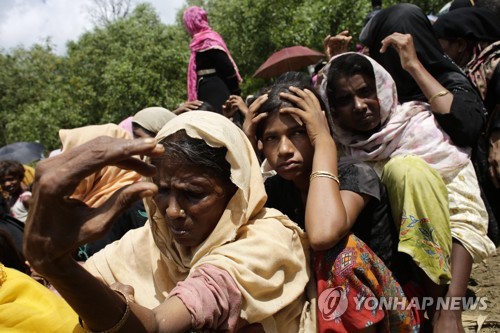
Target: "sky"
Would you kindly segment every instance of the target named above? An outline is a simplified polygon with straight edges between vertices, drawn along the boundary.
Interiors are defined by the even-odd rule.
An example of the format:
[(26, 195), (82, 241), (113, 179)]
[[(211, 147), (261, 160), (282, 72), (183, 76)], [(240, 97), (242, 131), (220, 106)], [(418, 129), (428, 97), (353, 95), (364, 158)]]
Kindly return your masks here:
[[(66, 42), (71, 40), (76, 41), (83, 32), (92, 30), (93, 24), (88, 13), (88, 8), (93, 4), (93, 0), (0, 0), (0, 49), (7, 52), (14, 47), (22, 46), (29, 49), (33, 44), (42, 42), (49, 36), (55, 47), (55, 52), (61, 56), (66, 52)], [(140, 2), (147, 2), (151, 3), (160, 17), (163, 23), (168, 24), (174, 23), (177, 12), (184, 4), (185, 0), (132, 0), (132, 6)]]

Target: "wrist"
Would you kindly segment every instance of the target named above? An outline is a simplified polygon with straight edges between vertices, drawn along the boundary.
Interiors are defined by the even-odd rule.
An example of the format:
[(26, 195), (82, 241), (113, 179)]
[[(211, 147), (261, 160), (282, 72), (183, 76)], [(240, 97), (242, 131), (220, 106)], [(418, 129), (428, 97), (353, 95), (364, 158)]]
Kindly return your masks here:
[(46, 278), (52, 282), (58, 280), (63, 280), (67, 279), (69, 275), (71, 275), (74, 270), (82, 267), (69, 255), (55, 259), (51, 259), (29, 260), (30, 267), (39, 274)]
[(334, 141), (331, 135), (328, 133), (329, 134), (319, 135), (317, 136), (314, 141), (313, 145), (315, 148), (316, 149), (325, 147), (332, 148), (336, 150), (336, 146)]
[(405, 67), (405, 70), (412, 76), (421, 72), (423, 68), (423, 66), (420, 61), (416, 60), (417, 61), (412, 61), (408, 63)]

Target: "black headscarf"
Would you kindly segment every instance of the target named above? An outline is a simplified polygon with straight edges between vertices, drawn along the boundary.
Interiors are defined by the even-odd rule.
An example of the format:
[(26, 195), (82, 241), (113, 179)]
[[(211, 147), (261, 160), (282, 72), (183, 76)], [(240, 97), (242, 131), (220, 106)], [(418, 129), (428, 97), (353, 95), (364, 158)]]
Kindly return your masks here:
[(435, 35), (431, 24), (424, 12), (417, 6), (410, 4), (397, 4), (381, 11), (369, 21), (361, 33), (360, 39), (363, 44), (369, 47), (371, 57), (383, 66), (391, 75), (396, 83), (398, 94), (398, 99), (402, 102), (417, 100), (427, 101), (425, 97), (416, 83), (409, 73), (402, 68), (400, 58), (396, 50), (391, 47), (383, 54), (379, 52), (382, 40), (386, 37), (395, 32), (412, 35), (418, 58), (426, 69), (442, 84), (447, 87), (440, 79), (445, 73), (453, 72), (460, 75), (465, 80), (467, 80), (462, 70), (449, 59), (444, 53)]
[(470, 7), (466, 8), (460, 8), (449, 12), (439, 17), (433, 26), (435, 32), (437, 37), (450, 40), (461, 38), (472, 41), (494, 42), (500, 39), (500, 23), (496, 14), (492, 11), (486, 8)]
[(452, 11), (461, 8), (468, 7), (472, 7), (475, 5), (470, 1), (472, 0), (454, 0), (451, 4), (449, 8), (449, 11)]

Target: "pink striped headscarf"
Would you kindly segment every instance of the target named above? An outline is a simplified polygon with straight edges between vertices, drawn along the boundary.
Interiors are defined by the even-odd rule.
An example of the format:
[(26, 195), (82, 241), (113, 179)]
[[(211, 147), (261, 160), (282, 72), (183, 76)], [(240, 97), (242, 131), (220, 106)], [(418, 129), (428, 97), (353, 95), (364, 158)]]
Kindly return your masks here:
[(235, 63), (231, 56), (229, 51), (222, 37), (209, 26), (207, 14), (202, 8), (195, 6), (190, 6), (184, 13), (184, 23), (187, 30), (193, 38), (190, 46), (191, 54), (188, 66), (187, 77), (188, 101), (197, 100), (197, 84), (196, 63), (195, 61), (197, 52), (213, 49), (219, 49), (223, 51), (227, 54), (233, 65), (239, 81), (240, 83), (242, 80)]
[[(432, 112), (428, 103), (416, 101), (398, 104), (396, 85), (392, 77), (383, 67), (370, 57), (357, 53), (360, 56), (367, 58), (373, 66), (378, 99), (380, 107), (381, 126), (376, 132), (368, 134), (359, 133), (342, 127), (338, 124), (333, 124), (334, 137), (346, 154), (362, 161), (382, 161), (398, 155), (414, 155), (420, 157), (443, 176), (454, 174), (469, 162), (470, 149), (456, 146), (438, 124)], [(319, 88), (319, 93), (328, 108), (328, 81), (325, 77), (321, 82)], [(353, 53), (349, 52), (332, 57), (331, 61), (321, 70), (326, 76), (329, 71), (331, 63), (336, 59)]]

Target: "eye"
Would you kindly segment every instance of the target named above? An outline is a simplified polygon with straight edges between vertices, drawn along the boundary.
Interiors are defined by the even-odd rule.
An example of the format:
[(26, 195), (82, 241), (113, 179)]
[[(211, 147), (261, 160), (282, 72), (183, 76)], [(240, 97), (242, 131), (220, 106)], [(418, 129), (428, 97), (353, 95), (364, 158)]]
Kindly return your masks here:
[(264, 136), (263, 141), (266, 142), (271, 142), (276, 140), (277, 136), (271, 135), (266, 135), (268, 136)]
[(293, 136), (299, 136), (307, 134), (307, 133), (306, 129), (296, 129), (298, 130), (294, 130), (292, 133)]
[(367, 98), (371, 97), (372, 93), (372, 90), (367, 87), (364, 87), (358, 91), (358, 96), (362, 98)]
[(350, 95), (343, 95), (345, 96), (340, 96), (335, 98), (334, 101), (334, 106), (339, 107), (341, 107), (349, 105), (351, 103), (352, 99)]
[(195, 191), (189, 191), (189, 190), (183, 192), (185, 198), (192, 202), (197, 202), (201, 200), (206, 197), (207, 194), (205, 192)]

